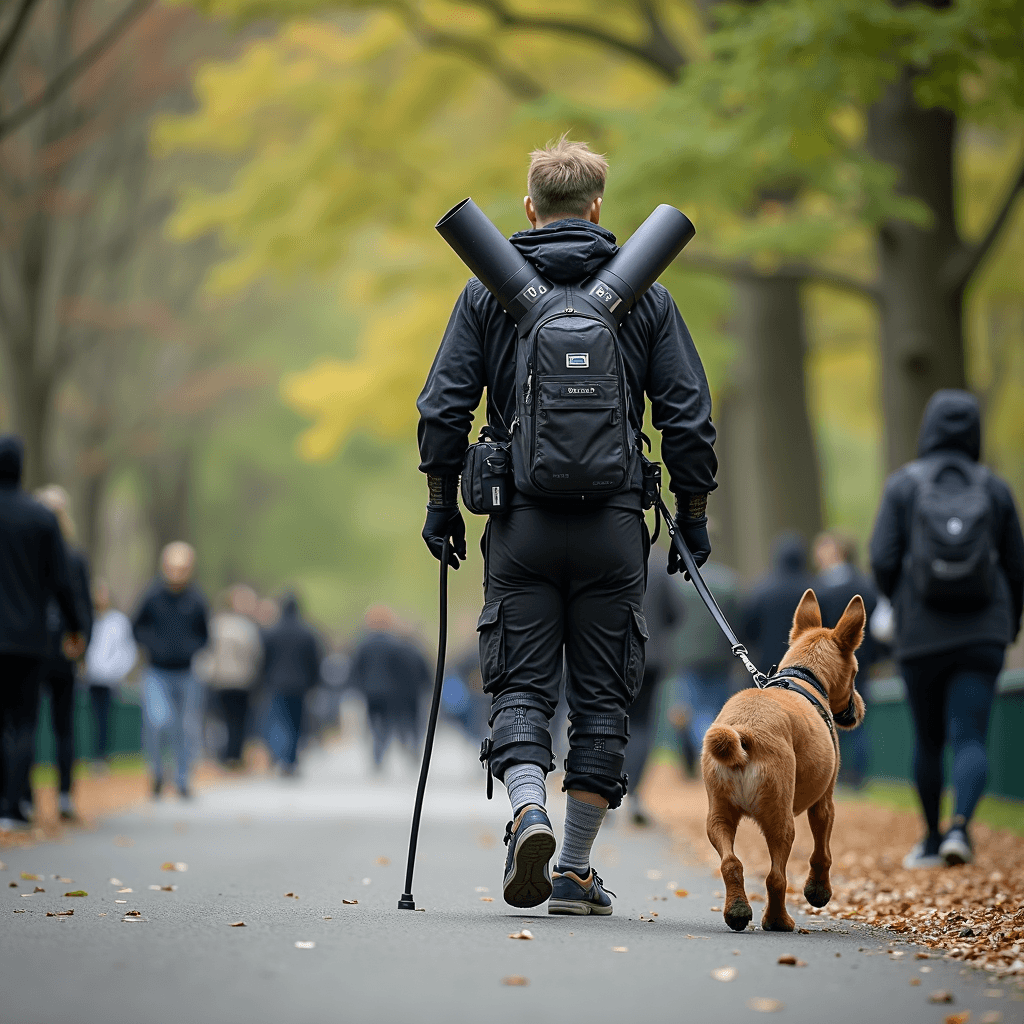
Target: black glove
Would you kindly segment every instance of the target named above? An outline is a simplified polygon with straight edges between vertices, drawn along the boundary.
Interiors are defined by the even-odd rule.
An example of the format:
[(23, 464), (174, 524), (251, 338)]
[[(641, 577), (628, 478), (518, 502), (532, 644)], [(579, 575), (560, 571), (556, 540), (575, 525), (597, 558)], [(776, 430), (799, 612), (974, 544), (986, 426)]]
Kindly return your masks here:
[[(706, 512), (707, 495), (676, 496), (677, 512), (675, 519), (681, 538), (691, 553), (698, 568), (705, 564), (711, 553), (711, 545), (708, 533)], [(691, 579), (674, 544), (670, 549), (668, 564), (668, 573), (672, 574), (683, 571), (686, 579)]]
[(422, 535), (430, 551), (436, 559), (441, 560), (444, 541), (450, 539), (449, 565), (455, 569), (459, 569), (460, 559), (467, 558), (466, 531), (465, 523), (457, 502), (458, 476), (436, 477), (428, 476), (430, 499), (427, 505), (427, 515)]

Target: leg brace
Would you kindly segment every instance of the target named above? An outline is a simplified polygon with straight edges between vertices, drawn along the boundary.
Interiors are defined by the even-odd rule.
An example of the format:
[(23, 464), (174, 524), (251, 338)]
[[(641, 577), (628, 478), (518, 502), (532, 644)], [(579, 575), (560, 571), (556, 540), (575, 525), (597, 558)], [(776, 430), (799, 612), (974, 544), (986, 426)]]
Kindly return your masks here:
[(514, 764), (535, 763), (546, 773), (555, 769), (550, 733), (547, 727), (552, 713), (548, 702), (533, 693), (504, 693), (493, 703), (489, 723), (493, 734), (482, 742), (480, 760), (488, 772), (487, 793), (489, 800), (493, 792), (493, 775), (503, 778), (506, 769)]
[(595, 793), (606, 798), (611, 808), (618, 807), (627, 788), (628, 779), (623, 773), (624, 755), (629, 736), (629, 718), (625, 715), (590, 715), (571, 718), (568, 736), (571, 749), (565, 761), (566, 773), (562, 788), (567, 791), (575, 789)]

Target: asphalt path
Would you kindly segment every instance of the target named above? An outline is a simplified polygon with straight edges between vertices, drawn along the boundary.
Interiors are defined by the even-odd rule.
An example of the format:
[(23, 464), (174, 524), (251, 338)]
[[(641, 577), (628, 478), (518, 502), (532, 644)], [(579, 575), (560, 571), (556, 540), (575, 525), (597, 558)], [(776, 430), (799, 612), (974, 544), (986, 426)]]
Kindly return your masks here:
[[(398, 911), (414, 782), (414, 768), (394, 754), (382, 778), (368, 774), (364, 745), (355, 741), (309, 755), (301, 780), (255, 779), (206, 790), (188, 804), (170, 800), (109, 819), (62, 842), (0, 851), (7, 868), (0, 873), (0, 1020), (5, 1024), (254, 1024), (258, 1022), (494, 1022), (753, 1021), (766, 1012), (779, 1021), (941, 1022), (970, 1009), (970, 1021), (1024, 1021), (1018, 990), (943, 959), (915, 959), (915, 946), (891, 942), (884, 931), (795, 914), (809, 934), (732, 933), (712, 907), (721, 905), (721, 881), (660, 833), (611, 819), (597, 841), (595, 863), (617, 897), (611, 918), (548, 917), (543, 909), (516, 913), (500, 900), (507, 804), (500, 785), (489, 805), (470, 744), (450, 732), (442, 734), (425, 810), (414, 889), (420, 912)], [(552, 813), (558, 832), (563, 801), (552, 793)], [(928, 1001), (938, 989), (951, 993), (952, 1004)], [(186, 871), (163, 870), (164, 863), (184, 863)], [(779, 965), (788, 954), (807, 966)], [(43, 875), (44, 881), (23, 880), (20, 872)], [(526, 928), (533, 939), (509, 939)]]

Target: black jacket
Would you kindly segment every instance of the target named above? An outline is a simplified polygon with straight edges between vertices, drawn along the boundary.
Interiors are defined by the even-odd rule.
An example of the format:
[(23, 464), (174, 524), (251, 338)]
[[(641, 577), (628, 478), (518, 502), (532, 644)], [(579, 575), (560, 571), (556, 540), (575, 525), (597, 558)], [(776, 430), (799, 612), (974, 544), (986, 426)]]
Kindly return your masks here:
[(163, 579), (157, 578), (145, 593), (132, 621), (135, 639), (140, 646), (146, 649), (150, 664), (157, 668), (176, 670), (189, 668), (195, 654), (206, 645), (208, 638), (208, 615), (205, 600), (197, 588), (189, 586), (178, 592), (170, 590)]
[(297, 602), (292, 596), (283, 601), (281, 617), (276, 624), (261, 633), (264, 651), (263, 681), (270, 692), (284, 696), (302, 696), (318, 682), (320, 674), (321, 651), (317, 635), (300, 617)]
[(786, 534), (777, 539), (775, 553), (775, 568), (753, 587), (744, 605), (743, 628), (740, 638), (747, 646), (755, 663), (761, 671), (767, 672), (781, 661), (789, 645), (788, 639), (794, 613), (805, 590), (814, 584), (805, 567), (806, 553), (803, 540), (797, 534)]
[[(681, 494), (702, 494), (714, 490), (717, 461), (713, 447), (716, 435), (711, 420), (711, 399), (702, 363), (674, 301), (664, 287), (656, 283), (626, 318), (618, 334), (630, 394), (633, 422), (643, 423), (644, 395), (650, 398), (653, 424), (662, 434), (662, 456), (671, 478), (671, 490)], [(485, 385), (487, 389), (487, 422), (499, 431), (513, 422), (516, 329), (512, 320), (477, 278), (470, 279), (456, 304), (418, 403), (421, 471), (437, 476), (461, 473), (475, 411)], [(618, 251), (613, 234), (589, 221), (570, 219), (512, 236), (511, 242), (552, 283), (581, 283)]]
[[(83, 632), (87, 645), (91, 638), (93, 622), (92, 605), (88, 561), (84, 553), (74, 548), (66, 547), (70, 578), (79, 611), (79, 631)], [(47, 660), (66, 669), (69, 664), (63, 653), (61, 644), (65, 634), (73, 630), (55, 598), (51, 597), (48, 603), (47, 615), (48, 637), (48, 651)]]
[(56, 601), (70, 631), (78, 631), (85, 626), (72, 583), (66, 550), (55, 515), (20, 489), (22, 450), (20, 438), (9, 435), (0, 438), (0, 653), (45, 658), (48, 649), (47, 608), (50, 596)]
[(383, 710), (392, 718), (415, 718), (420, 692), (429, 684), (429, 669), (420, 652), (409, 640), (385, 631), (372, 631), (365, 634), (354, 652), (348, 684), (363, 693), (370, 705)]
[[(990, 472), (987, 480), (994, 514), (994, 540), (998, 557), (996, 592), (988, 607), (962, 613), (934, 609), (916, 597), (908, 574), (902, 573), (909, 546), (911, 520), (916, 483), (906, 465), (887, 478), (870, 545), (871, 564), (879, 589), (892, 600), (896, 619), (895, 655), (901, 659), (911, 659), (982, 643), (1011, 644), (1019, 632), (1024, 601), (1024, 539), (1012, 494), (1005, 482)], [(922, 421), (918, 449), (919, 459), (938, 452), (960, 453), (978, 462), (981, 445), (981, 422), (977, 400), (967, 392), (955, 390), (936, 391), (929, 402)]]

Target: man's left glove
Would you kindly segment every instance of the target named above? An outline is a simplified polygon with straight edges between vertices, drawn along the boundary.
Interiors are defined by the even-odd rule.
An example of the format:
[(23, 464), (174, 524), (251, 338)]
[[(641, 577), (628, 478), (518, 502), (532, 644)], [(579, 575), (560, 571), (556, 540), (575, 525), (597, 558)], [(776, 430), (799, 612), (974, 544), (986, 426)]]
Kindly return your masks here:
[(467, 558), (466, 531), (465, 523), (458, 505), (458, 476), (428, 476), (429, 500), (427, 506), (427, 515), (422, 534), (423, 538), (434, 557), (440, 560), (445, 539), (451, 540), (449, 564), (454, 569), (459, 569), (460, 559)]
[[(708, 520), (706, 514), (707, 495), (676, 495), (676, 524), (682, 539), (691, 553), (698, 568), (704, 565), (711, 553), (711, 546), (707, 528)], [(673, 544), (669, 551), (668, 568), (669, 575), (682, 571), (688, 581), (689, 575), (676, 548)]]

